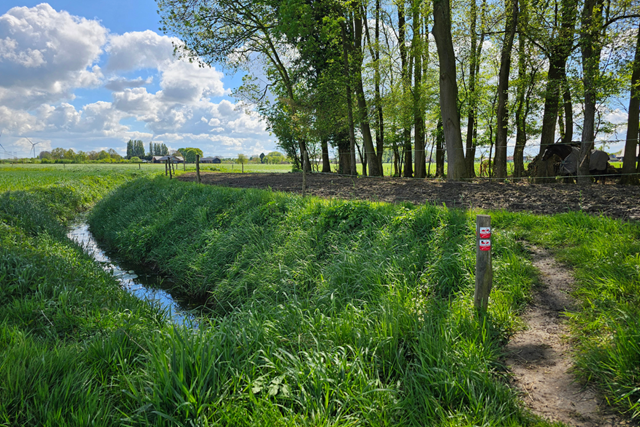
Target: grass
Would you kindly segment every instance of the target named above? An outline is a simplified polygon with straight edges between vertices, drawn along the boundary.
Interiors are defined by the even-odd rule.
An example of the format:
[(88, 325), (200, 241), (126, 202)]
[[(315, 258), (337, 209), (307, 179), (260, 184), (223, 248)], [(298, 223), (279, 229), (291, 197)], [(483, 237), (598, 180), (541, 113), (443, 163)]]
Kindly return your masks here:
[(185, 423), (251, 425), (261, 424), (302, 425), (532, 425), (536, 422), (519, 407), (516, 395), (507, 387), (500, 362), (501, 345), (518, 326), (517, 313), (526, 304), (534, 273), (520, 244), (497, 235), (496, 286), (489, 316), (480, 323), (471, 310), (473, 286), (473, 215), (439, 207), (332, 201), (254, 190), (241, 190), (146, 178), (125, 185), (95, 207), (89, 219), (94, 233), (126, 258), (155, 265), (173, 278), (178, 291), (207, 303), (212, 312), (211, 327), (195, 331), (175, 330), (156, 339), (153, 361), (129, 386), (128, 394), (137, 401), (131, 423)]
[[(132, 177), (128, 175), (57, 177), (61, 182), (44, 170), (41, 175), (31, 176), (30, 184), (35, 186), (27, 190), (0, 192), (0, 341), (0, 425), (114, 425), (119, 418), (117, 409), (122, 400), (118, 387), (118, 372), (132, 370), (141, 350), (134, 346), (129, 337), (137, 337), (142, 329), (147, 331), (164, 323), (163, 314), (147, 303), (142, 302), (120, 289), (115, 279), (67, 239), (64, 223), (116, 187)], [(9, 177), (21, 181), (21, 175), (2, 173), (3, 189), (25, 186), (25, 182), (10, 182)], [(55, 181), (59, 183), (38, 186), (34, 183), (46, 183)]]
[[(494, 284), (488, 316), (479, 319), (472, 311), (474, 213), (433, 206), (324, 200), (264, 191), (203, 186), (151, 176), (143, 169), (93, 169), (96, 164), (64, 169), (15, 169), (12, 175), (0, 173), (0, 379), (0, 425), (348, 425), (519, 426), (550, 425), (528, 414), (508, 385), (501, 361), (503, 345), (520, 325), (518, 315), (529, 300), (536, 275), (521, 240), (547, 247), (576, 269), (582, 310), (571, 316), (573, 335), (578, 343), (577, 364), (581, 378), (599, 386), (614, 407), (629, 414), (638, 414), (638, 302), (640, 226), (578, 213), (547, 217), (494, 211)], [(93, 232), (127, 259), (152, 265), (174, 280), (176, 291), (207, 304), (210, 312), (197, 329), (171, 325), (161, 310), (122, 291), (115, 280), (66, 238), (64, 224), (99, 201), (89, 215)]]

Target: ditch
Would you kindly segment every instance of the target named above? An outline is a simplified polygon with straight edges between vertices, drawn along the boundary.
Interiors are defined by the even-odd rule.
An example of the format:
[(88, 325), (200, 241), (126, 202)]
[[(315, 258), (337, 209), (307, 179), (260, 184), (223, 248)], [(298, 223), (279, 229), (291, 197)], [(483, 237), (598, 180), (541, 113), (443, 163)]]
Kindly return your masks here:
[(89, 229), (89, 225), (83, 221), (72, 224), (69, 228), (67, 236), (76, 243), (99, 264), (106, 271), (111, 273), (119, 282), (122, 287), (139, 299), (148, 301), (169, 314), (173, 322), (180, 325), (195, 325), (197, 320), (195, 313), (197, 307), (186, 301), (173, 296), (168, 290), (168, 284), (171, 280), (139, 265), (134, 265), (111, 257), (102, 249)]

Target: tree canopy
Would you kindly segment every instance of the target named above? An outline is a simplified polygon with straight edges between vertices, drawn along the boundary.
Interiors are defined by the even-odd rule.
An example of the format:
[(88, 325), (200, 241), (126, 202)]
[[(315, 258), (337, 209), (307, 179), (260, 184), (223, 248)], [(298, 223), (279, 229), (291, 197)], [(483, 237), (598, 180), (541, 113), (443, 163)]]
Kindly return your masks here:
[[(340, 171), (353, 174), (356, 160), (362, 163), (364, 174), (381, 175), (383, 158), (392, 160), (394, 175), (424, 177), (428, 170), (443, 174), (445, 157), (449, 179), (472, 177), (474, 159), (492, 158), (495, 177), (524, 176), (524, 152), (541, 153), (547, 145), (562, 142), (580, 144), (582, 157), (587, 158), (596, 141), (606, 144), (626, 131), (626, 124), (609, 121), (623, 110), (621, 99), (628, 99), (637, 50), (640, 4), (631, 0), (465, 0), (453, 2), (449, 0), (359, 0), (346, 2), (338, 0), (157, 0), (164, 32), (177, 36), (176, 52), (192, 60), (244, 70), (247, 75), (235, 95), (262, 115), (285, 153), (299, 165), (303, 155), (320, 157), (328, 164), (328, 146), (338, 149)], [(513, 158), (508, 157), (507, 147), (513, 147)], [(639, 135), (628, 135), (637, 145)], [(506, 166), (513, 160), (513, 171)]]

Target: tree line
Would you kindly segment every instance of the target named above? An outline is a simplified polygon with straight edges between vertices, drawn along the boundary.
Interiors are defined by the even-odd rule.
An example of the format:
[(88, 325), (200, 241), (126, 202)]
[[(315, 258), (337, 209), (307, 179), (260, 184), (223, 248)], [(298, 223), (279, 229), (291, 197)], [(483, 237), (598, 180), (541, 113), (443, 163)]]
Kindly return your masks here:
[[(267, 121), (269, 130), (278, 137), (279, 144), (298, 165), (308, 156), (322, 156), (324, 171), (329, 172), (329, 146), (338, 150), (340, 172), (355, 174), (357, 161), (362, 163), (364, 175), (382, 175), (382, 159), (390, 154), (395, 176), (426, 177), (428, 162), (434, 161), (436, 174), (447, 177), (455, 180), (475, 177), (474, 163), (478, 155), (492, 158), (495, 178), (507, 177), (507, 142), (515, 140), (513, 175), (525, 176), (524, 150), (541, 153), (554, 142), (580, 143), (580, 175), (588, 175), (588, 158), (596, 140), (613, 133), (617, 126), (605, 119), (612, 108), (628, 109), (624, 174), (637, 172), (635, 154), (638, 144), (638, 113), (640, 74), (640, 4), (632, 0), (399, 0), (158, 0), (163, 30), (182, 40), (175, 52), (206, 64), (219, 64), (248, 72), (234, 95), (254, 107)], [(626, 182), (638, 182), (635, 175), (625, 175)]]

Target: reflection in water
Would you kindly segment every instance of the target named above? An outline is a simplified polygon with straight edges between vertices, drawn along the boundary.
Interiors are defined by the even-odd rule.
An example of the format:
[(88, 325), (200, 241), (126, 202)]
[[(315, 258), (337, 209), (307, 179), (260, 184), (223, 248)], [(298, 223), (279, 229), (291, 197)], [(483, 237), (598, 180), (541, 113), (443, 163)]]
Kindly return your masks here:
[[(194, 316), (187, 308), (177, 302), (166, 290), (162, 289), (162, 278), (158, 275), (146, 273), (138, 275), (132, 269), (126, 268), (123, 263), (117, 263), (108, 257), (102, 249), (100, 249), (95, 239), (89, 230), (88, 223), (78, 223), (71, 226), (67, 235), (72, 240), (82, 247), (84, 251), (100, 264), (105, 271), (111, 272), (120, 283), (122, 287), (140, 299), (147, 300), (168, 311), (173, 321), (178, 324), (192, 323)], [(137, 271), (140, 268), (136, 266)]]

